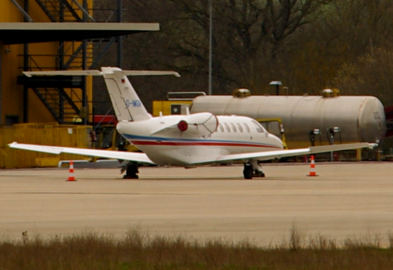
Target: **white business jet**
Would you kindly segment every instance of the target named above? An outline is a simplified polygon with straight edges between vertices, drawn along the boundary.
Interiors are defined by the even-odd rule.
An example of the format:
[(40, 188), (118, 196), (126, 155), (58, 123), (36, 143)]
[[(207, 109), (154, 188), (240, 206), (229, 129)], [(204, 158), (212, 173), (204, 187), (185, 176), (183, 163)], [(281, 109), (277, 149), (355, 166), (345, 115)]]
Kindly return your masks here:
[(190, 114), (153, 117), (148, 113), (128, 79), (127, 75), (172, 75), (179, 76), (177, 72), (155, 71), (128, 71), (112, 67), (104, 67), (100, 70), (74, 71), (24, 72), (25, 76), (40, 75), (82, 75), (103, 76), (118, 120), (117, 129), (120, 134), (144, 153), (133, 152), (115, 151), (24, 144), (15, 142), (8, 145), (13, 148), (57, 154), (67, 153), (131, 161), (138, 163), (173, 166), (180, 166), (188, 168), (209, 164), (217, 164), (238, 161), (244, 163), (243, 177), (250, 180), (253, 176), (264, 177), (259, 161), (275, 159), (291, 156), (312, 154), (323, 152), (376, 147), (376, 144), (364, 143), (359, 143), (323, 146), (287, 150), (283, 149), (282, 141), (277, 137), (267, 132), (263, 126), (252, 118), (240, 116), (217, 116), (209, 112)]

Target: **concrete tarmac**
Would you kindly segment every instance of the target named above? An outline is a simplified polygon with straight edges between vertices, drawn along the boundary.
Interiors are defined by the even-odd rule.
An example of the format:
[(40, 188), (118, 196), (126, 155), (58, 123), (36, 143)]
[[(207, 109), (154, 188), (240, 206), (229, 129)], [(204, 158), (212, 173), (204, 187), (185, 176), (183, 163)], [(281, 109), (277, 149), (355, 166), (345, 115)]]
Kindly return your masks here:
[(247, 239), (261, 245), (288, 241), (291, 228), (295, 226), (304, 237), (322, 235), (332, 240), (341, 241), (348, 238), (365, 239), (387, 238), (389, 233), (393, 233), (393, 163), (384, 162), (334, 163), (317, 163), (316, 167), (317, 177), (308, 177), (310, 165), (306, 163), (296, 164), (275, 163), (263, 165), (267, 178), (243, 179), (242, 173), (243, 167), (239, 165), (197, 168), (193, 169), (145, 167), (140, 168), (139, 180), (123, 180), (119, 169), (75, 169), (76, 182), (68, 182), (68, 169), (36, 169), (0, 170), (0, 236), (4, 238), (21, 239), (22, 231), (28, 231), (29, 236), (39, 235), (45, 237), (93, 232), (121, 237), (132, 229), (138, 229), (151, 235), (182, 236), (201, 240), (216, 238), (237, 241)]

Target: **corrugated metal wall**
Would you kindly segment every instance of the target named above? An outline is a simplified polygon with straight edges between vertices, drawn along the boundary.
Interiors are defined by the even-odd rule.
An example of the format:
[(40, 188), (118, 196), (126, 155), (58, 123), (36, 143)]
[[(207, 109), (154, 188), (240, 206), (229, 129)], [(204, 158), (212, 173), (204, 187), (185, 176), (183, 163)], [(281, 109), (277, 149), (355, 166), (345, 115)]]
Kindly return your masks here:
[(49, 145), (89, 148), (91, 147), (91, 140), (90, 136), (91, 126), (61, 126), (56, 123), (37, 124), (33, 124), (18, 124), (11, 127), (0, 127), (0, 168), (20, 168), (47, 167), (56, 166), (60, 160), (74, 160), (87, 159), (89, 158), (78, 155), (65, 154), (57, 155), (21, 150), (12, 149), (8, 147), (8, 144), (13, 142)]

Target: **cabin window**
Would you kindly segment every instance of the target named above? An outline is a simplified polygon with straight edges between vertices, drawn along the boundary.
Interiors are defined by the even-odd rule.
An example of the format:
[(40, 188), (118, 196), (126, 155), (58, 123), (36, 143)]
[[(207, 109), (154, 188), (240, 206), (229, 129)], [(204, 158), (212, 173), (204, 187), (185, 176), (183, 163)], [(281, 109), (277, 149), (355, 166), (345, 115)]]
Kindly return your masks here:
[(250, 133), (250, 129), (248, 125), (245, 123), (243, 123), (244, 126), (247, 133)]
[(230, 123), (231, 127), (233, 131), (233, 132), (237, 132), (235, 125), (232, 123)]
[(264, 129), (263, 128), (258, 122), (254, 121), (251, 122), (255, 125), (255, 127), (257, 132), (260, 133), (264, 133)]
[(222, 132), (224, 132), (224, 129), (222, 125), (220, 123), (219, 126), (219, 130)]
[(229, 125), (226, 123), (224, 123), (225, 128), (227, 132), (231, 132)]
[(242, 127), (239, 123), (235, 124), (237, 125), (239, 132), (243, 132), (243, 128)]

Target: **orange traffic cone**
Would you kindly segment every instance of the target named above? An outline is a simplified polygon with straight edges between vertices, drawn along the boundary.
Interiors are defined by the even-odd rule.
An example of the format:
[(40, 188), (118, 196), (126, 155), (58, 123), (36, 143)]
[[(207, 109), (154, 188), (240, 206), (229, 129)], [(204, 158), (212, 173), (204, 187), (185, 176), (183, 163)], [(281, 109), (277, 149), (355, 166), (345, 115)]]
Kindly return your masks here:
[(76, 181), (74, 174), (74, 169), (73, 162), (74, 161), (70, 160), (69, 173), (68, 180), (66, 181)]
[(315, 156), (311, 155), (311, 159), (310, 170), (309, 175), (306, 176), (319, 176), (316, 173), (315, 166), (315, 162), (314, 157)]

